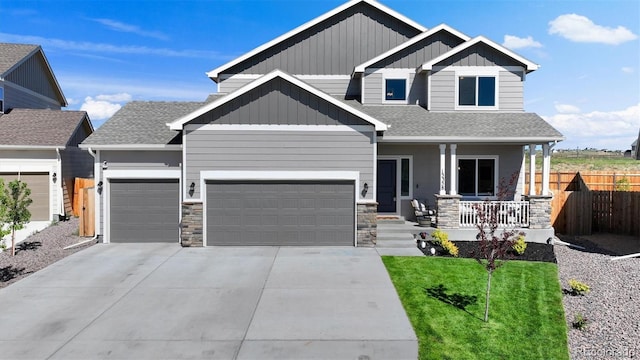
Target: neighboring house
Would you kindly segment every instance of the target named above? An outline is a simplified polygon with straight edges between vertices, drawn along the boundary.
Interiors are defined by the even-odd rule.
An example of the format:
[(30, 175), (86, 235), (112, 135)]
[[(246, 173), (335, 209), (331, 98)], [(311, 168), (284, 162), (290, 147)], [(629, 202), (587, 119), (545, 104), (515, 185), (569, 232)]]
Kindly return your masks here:
[[(78, 144), (94, 131), (86, 111), (64, 111), (60, 110), (67, 102), (40, 46), (0, 43), (0, 177), (6, 183), (14, 179), (19, 179), (26, 182), (31, 191), (32, 204), (29, 208), (32, 214), (31, 221), (50, 221), (66, 215), (64, 186), (64, 182), (72, 184), (73, 177), (93, 177), (93, 158), (84, 150), (78, 149)], [(70, 203), (73, 187), (70, 188), (66, 201)]]
[(640, 143), (640, 129), (639, 132), (638, 137), (631, 145), (631, 157), (637, 159), (635, 160), (640, 160), (640, 151), (639, 147)]
[[(554, 234), (550, 222), (551, 194), (548, 188), (550, 148), (564, 137), (536, 114), (524, 112), (524, 79), (539, 66), (484, 37), (470, 37), (444, 24), (428, 29), (373, 0), (353, 0), (207, 73), (218, 86), (219, 93), (200, 103), (168, 103), (136, 102), (128, 104), (80, 145), (96, 154), (95, 172), (101, 194), (96, 204), (97, 227), (105, 242), (162, 241), (181, 242), (183, 246), (226, 245), (375, 245), (377, 215), (404, 217), (413, 221), (411, 198), (425, 199), (438, 209), (437, 226), (455, 234), (456, 239), (475, 239), (473, 205), (484, 198), (498, 200), (501, 180), (515, 178), (508, 188), (509, 197), (501, 202), (504, 225), (524, 227), (530, 240), (544, 241)], [(525, 180), (525, 150), (540, 147), (543, 152), (542, 188), (523, 195), (525, 181), (533, 183), (535, 168)], [(529, 156), (535, 165), (535, 150)]]

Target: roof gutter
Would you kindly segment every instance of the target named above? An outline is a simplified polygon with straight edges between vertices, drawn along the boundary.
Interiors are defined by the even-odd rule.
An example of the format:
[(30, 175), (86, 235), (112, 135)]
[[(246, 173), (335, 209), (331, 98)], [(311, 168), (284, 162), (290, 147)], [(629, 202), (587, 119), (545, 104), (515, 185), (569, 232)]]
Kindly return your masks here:
[(83, 149), (108, 150), (133, 150), (142, 151), (146, 150), (151, 151), (178, 151), (182, 149), (182, 145), (164, 144), (115, 144), (107, 145), (85, 144), (80, 144), (79, 147)]
[(494, 143), (535, 143), (558, 142), (564, 140), (564, 137), (556, 137), (552, 138), (544, 137), (457, 137), (453, 136), (431, 137), (409, 136), (384, 136), (379, 138), (378, 142), (397, 143), (485, 143), (489, 142)]

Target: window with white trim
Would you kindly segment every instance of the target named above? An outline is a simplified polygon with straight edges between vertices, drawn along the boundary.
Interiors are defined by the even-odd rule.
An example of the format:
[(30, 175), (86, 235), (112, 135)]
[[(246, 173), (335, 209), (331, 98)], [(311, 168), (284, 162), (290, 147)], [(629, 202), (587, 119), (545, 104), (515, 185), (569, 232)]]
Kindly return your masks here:
[(458, 76), (458, 106), (496, 107), (496, 78), (492, 76)]
[(460, 157), (458, 160), (458, 194), (463, 196), (486, 197), (495, 197), (497, 194), (498, 161), (497, 157), (479, 157), (475, 158), (469, 157)]

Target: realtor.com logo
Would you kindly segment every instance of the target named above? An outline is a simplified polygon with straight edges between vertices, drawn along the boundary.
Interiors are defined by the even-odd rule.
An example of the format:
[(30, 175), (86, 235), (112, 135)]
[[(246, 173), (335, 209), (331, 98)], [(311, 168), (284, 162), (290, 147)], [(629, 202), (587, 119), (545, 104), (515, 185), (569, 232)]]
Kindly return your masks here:
[(582, 348), (579, 348), (577, 352), (586, 358), (601, 359), (637, 359), (636, 354), (638, 354), (637, 349), (624, 347), (616, 348), (595, 348), (586, 347)]

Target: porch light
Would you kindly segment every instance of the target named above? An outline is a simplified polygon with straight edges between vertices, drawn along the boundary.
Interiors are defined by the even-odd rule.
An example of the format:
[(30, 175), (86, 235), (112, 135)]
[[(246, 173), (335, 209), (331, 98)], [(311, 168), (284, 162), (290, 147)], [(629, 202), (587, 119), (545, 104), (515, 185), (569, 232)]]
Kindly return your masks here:
[(365, 182), (363, 185), (363, 188), (361, 192), (361, 196), (364, 197), (365, 197), (367, 193), (369, 188), (368, 183)]
[(103, 185), (103, 181), (99, 181), (97, 185), (97, 190), (98, 194), (101, 194), (102, 192)]
[(55, 183), (57, 180), (57, 173), (54, 172), (52, 175), (52, 181)]
[(195, 191), (195, 184), (196, 183), (192, 182), (189, 187), (189, 195), (192, 196), (193, 196), (193, 195)]

